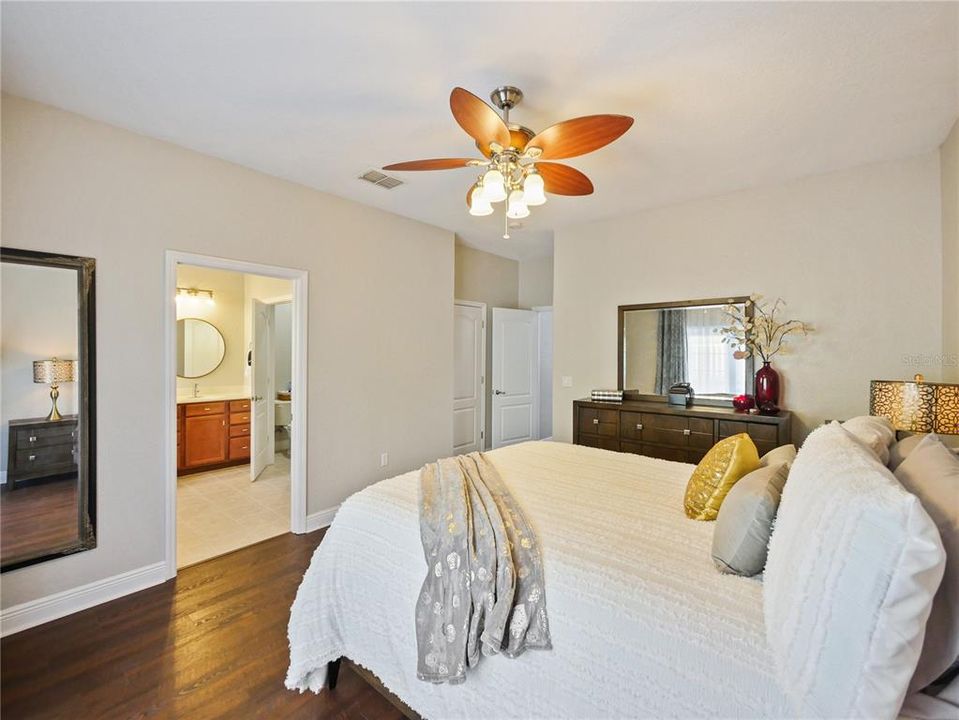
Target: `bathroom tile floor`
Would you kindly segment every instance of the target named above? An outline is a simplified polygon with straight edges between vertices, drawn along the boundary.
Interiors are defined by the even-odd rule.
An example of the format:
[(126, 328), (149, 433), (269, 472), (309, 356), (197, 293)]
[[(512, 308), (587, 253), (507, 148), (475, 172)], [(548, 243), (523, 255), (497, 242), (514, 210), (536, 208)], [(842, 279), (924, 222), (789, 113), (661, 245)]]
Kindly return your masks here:
[(286, 457), (277, 453), (275, 464), (267, 467), (255, 482), (250, 481), (250, 466), (245, 465), (189, 475), (178, 478), (177, 501), (177, 567), (182, 568), (287, 532), (290, 528), (290, 460)]

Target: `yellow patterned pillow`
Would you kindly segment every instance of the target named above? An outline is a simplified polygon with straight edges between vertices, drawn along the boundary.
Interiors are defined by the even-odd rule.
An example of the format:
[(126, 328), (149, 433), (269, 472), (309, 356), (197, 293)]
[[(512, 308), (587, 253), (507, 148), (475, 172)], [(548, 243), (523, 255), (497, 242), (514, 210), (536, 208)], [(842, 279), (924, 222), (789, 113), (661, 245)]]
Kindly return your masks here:
[(684, 502), (685, 512), (690, 519), (710, 521), (716, 519), (721, 505), (728, 492), (739, 479), (748, 473), (760, 467), (758, 452), (754, 443), (745, 432), (721, 440), (713, 446), (695, 469), (687, 485)]

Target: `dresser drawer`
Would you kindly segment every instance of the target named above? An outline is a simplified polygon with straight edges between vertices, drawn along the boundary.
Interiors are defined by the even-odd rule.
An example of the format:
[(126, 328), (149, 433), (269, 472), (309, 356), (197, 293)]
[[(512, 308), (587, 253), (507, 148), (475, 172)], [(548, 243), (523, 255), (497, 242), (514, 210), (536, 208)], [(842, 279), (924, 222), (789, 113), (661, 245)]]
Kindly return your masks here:
[(633, 440), (637, 441), (641, 439), (643, 430), (642, 415), (635, 412), (621, 412), (620, 417), (620, 437), (624, 439)]
[(618, 437), (620, 411), (594, 408), (580, 408), (579, 413), (579, 432), (582, 433), (614, 438)]
[(231, 460), (249, 458), (250, 454), (250, 449), (249, 447), (250, 441), (248, 437), (235, 437), (230, 439), (229, 450), (229, 456)]
[(215, 402), (211, 403), (194, 403), (186, 404), (185, 409), (185, 413), (186, 417), (190, 417), (220, 414), (226, 413), (227, 403), (223, 402)]
[(585, 446), (615, 451), (620, 451), (620, 443), (618, 439), (614, 437), (593, 436), (585, 435), (579, 435), (578, 444)]
[(229, 433), (231, 438), (233, 438), (249, 436), (250, 432), (250, 425), (248, 424), (231, 425)]
[(59, 445), (33, 449), (20, 450), (16, 451), (15, 468), (16, 472), (38, 472), (46, 470), (52, 470), (64, 466), (68, 467), (74, 465), (74, 454), (72, 445)]
[(76, 424), (68, 423), (61, 426), (50, 426), (20, 429), (16, 429), (16, 445), (18, 449), (26, 449), (62, 445), (72, 447), (74, 443), (76, 434)]
[(234, 400), (229, 402), (229, 408), (231, 412), (247, 412), (251, 409), (251, 404), (250, 400), (243, 399), (245, 400)]
[(665, 460), (680, 462), (687, 462), (687, 451), (680, 448), (662, 446), (643, 443), (640, 450), (641, 454), (648, 456)]
[(754, 442), (760, 455), (765, 454), (779, 445), (779, 430), (777, 426), (757, 423), (750, 423), (734, 421), (719, 421), (719, 431), (720, 439), (741, 433), (747, 433)]
[(250, 416), (249, 412), (236, 412), (231, 410), (230, 417), (230, 425), (249, 424), (250, 420)]

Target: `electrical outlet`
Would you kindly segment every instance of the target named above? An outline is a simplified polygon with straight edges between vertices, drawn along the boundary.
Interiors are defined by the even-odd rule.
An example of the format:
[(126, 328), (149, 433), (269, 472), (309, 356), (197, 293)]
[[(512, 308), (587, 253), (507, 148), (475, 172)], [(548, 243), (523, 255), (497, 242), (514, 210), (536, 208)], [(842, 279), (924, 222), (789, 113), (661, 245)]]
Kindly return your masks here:
[(566, 387), (568, 388), (573, 387), (573, 378), (570, 376), (562, 376), (561, 381), (562, 387)]
[(385, 467), (388, 465), (389, 457), (388, 459), (388, 454), (387, 452), (383, 452), (380, 456), (380, 467)]

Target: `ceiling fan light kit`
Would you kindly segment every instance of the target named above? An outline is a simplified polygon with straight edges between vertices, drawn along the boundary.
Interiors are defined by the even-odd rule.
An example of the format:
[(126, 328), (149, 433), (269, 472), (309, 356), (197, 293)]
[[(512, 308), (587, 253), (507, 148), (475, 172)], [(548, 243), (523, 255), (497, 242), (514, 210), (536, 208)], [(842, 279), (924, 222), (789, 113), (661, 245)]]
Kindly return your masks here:
[(528, 128), (509, 122), (509, 113), (523, 98), (523, 92), (514, 86), (502, 86), (494, 89), (489, 98), (503, 113), (502, 119), (491, 106), (462, 88), (454, 88), (450, 97), (451, 111), (458, 124), (473, 138), (484, 159), (446, 158), (397, 163), (383, 168), (392, 171), (414, 171), (477, 167), (485, 169), (467, 193), (468, 212), (475, 217), (493, 214), (493, 203), (506, 201), (504, 240), (509, 238), (509, 221), (530, 216), (529, 207), (543, 205), (547, 200), (546, 193), (575, 196), (592, 194), (594, 186), (585, 175), (570, 166), (544, 161), (574, 157), (594, 151), (614, 141), (631, 127), (634, 118), (621, 115), (597, 115), (581, 117), (556, 124), (537, 134)]

